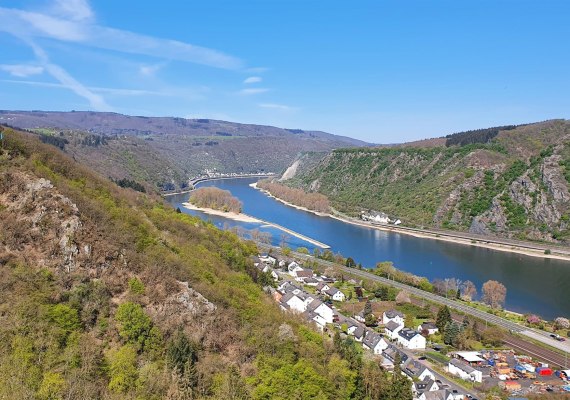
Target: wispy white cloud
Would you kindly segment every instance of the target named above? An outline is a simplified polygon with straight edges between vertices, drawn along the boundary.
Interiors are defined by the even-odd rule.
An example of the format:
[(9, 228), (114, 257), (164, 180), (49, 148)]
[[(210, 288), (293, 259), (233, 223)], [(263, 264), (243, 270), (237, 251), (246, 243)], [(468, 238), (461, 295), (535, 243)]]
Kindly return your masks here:
[(0, 70), (7, 72), (16, 77), (20, 77), (24, 78), (29, 76), (43, 74), (44, 68), (40, 66), (21, 64), (15, 64), (9, 65), (5, 64), (0, 66)]
[(147, 65), (143, 65), (139, 67), (139, 73), (144, 76), (149, 77), (151, 77), (155, 75), (158, 71), (164, 67), (164, 63), (159, 63), (161, 64)]
[(21, 38), (44, 37), (125, 53), (145, 55), (158, 58), (195, 63), (226, 69), (238, 69), (242, 67), (242, 61), (237, 58), (216, 50), (194, 45), (180, 41), (158, 38), (80, 21), (63, 19), (56, 16), (40, 13), (0, 7), (0, 31), (4, 31)]
[(247, 78), (242, 82), (245, 84), (249, 84), (258, 83), (262, 81), (262, 78), (258, 76), (252, 76)]
[(238, 92), (239, 94), (244, 95), (254, 95), (264, 93), (269, 91), (269, 89), (265, 88), (246, 88), (248, 89), (243, 89)]
[[(140, 89), (114, 88), (95, 86), (88, 86), (87, 89), (95, 93), (106, 94), (117, 96), (151, 96), (174, 97), (180, 97), (188, 100), (202, 99), (205, 89), (194, 90), (186, 88), (177, 92), (175, 91), (164, 91)], [(7, 79), (0, 79), (1, 82), (30, 86), (35, 86), (56, 89), (69, 89), (67, 86), (60, 83), (47, 82), (23, 80)]]
[(262, 108), (273, 109), (284, 111), (290, 111), (295, 110), (298, 108), (281, 104), (271, 103), (261, 103), (257, 105)]
[[(171, 96), (173, 97), (178, 96), (178, 93), (163, 91), (156, 91), (141, 89), (117, 88), (100, 87), (94, 86), (90, 86), (86, 88), (93, 92), (105, 94), (125, 96), (143, 96), (147, 95), (152, 96), (163, 96), (167, 97)], [(69, 89), (66, 85), (59, 83), (37, 81), (23, 80), (18, 80), (2, 79), (0, 82), (33, 86), (61, 89)], [(188, 93), (187, 88), (184, 92), (187, 96), (185, 97), (191, 97)]]
[(90, 90), (77, 80), (61, 67), (55, 64), (51, 63), (47, 54), (41, 47), (37, 46), (34, 42), (27, 40), (28, 43), (32, 48), (41, 65), (42, 65), (46, 72), (70, 90), (89, 101), (92, 108), (98, 111), (111, 111), (112, 109), (105, 101), (103, 97)]
[(68, 18), (74, 21), (88, 21), (94, 19), (94, 13), (91, 8), (90, 4), (84, 0), (55, 0), (51, 12), (56, 15), (64, 18)]

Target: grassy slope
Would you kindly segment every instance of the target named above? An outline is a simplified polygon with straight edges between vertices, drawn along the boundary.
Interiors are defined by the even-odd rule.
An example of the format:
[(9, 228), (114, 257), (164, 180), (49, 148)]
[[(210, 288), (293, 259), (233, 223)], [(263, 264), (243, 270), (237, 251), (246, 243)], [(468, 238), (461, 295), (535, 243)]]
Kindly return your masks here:
[[(6, 132), (5, 151), (0, 157), (3, 195), (19, 196), (25, 185), (17, 179), (42, 177), (51, 180), (56, 191), (77, 205), (82, 227), (67, 241), (82, 250), (87, 243), (92, 246), (93, 256), (80, 260), (71, 273), (61, 268), (62, 256), (59, 252), (59, 222), (46, 219), (39, 228), (23, 220), (37, 203), (58, 198), (54, 193), (31, 202), (17, 212), (0, 203), (0, 217), (5, 223), (0, 231), (0, 316), (0, 398), (163, 398), (169, 392), (173, 399), (189, 390), (194, 398), (247, 398), (249, 393), (256, 398), (279, 398), (296, 391), (300, 398), (336, 398), (356, 378), (347, 370), (347, 364), (332, 352), (323, 339), (291, 317), (283, 315), (272, 301), (251, 278), (252, 269), (246, 258), (257, 251), (253, 245), (239, 241), (236, 236), (190, 216), (173, 211), (159, 198), (121, 189), (28, 134), (10, 131)], [(187, 282), (217, 306), (215, 315), (189, 319), (181, 326), (179, 316), (156, 312), (177, 289), (176, 280)], [(191, 389), (185, 388), (181, 378), (173, 372), (168, 354), (176, 329), (182, 329), (198, 349), (194, 385)], [(140, 304), (156, 329), (153, 334), (145, 330), (144, 346), (125, 337), (116, 314), (118, 305), (129, 301)], [(144, 294), (135, 294), (127, 283), (135, 277), (145, 285)], [(334, 384), (333, 379), (346, 372), (346, 382)], [(61, 215), (52, 210), (46, 209), (47, 215)]]

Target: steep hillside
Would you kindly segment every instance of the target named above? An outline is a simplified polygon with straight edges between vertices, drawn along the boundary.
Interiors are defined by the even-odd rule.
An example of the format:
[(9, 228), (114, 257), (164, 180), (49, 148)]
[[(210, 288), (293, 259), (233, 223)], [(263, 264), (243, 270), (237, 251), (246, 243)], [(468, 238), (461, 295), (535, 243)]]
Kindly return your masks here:
[(3, 128), (5, 138), (0, 151), (0, 380), (0, 398), (27, 399), (210, 399), (285, 398), (291, 394), (300, 399), (350, 398), (356, 389), (359, 373), (329, 345), (327, 341), (293, 317), (283, 314), (261, 287), (266, 280), (251, 263), (248, 256), (256, 252), (255, 246), (198, 219), (173, 211), (160, 198), (121, 188), (77, 163), (54, 147), (40, 142), (35, 135)]
[(45, 112), (1, 111), (0, 123), (27, 129), (49, 138), (45, 140), (58, 145), (77, 160), (90, 166), (104, 175), (117, 179), (130, 179), (141, 183), (145, 182), (161, 189), (183, 188), (189, 177), (195, 176), (207, 170), (215, 170), (219, 172), (280, 172), (290, 165), (299, 153), (315, 151), (320, 152), (348, 146), (364, 146), (364, 142), (323, 132), (288, 129), (205, 119), (161, 118), (137, 117), (111, 113), (83, 112)]
[[(356, 216), (361, 210), (372, 209), (400, 218), (407, 226), (438, 227), (515, 238), (550, 241), (567, 241), (569, 237), (570, 205), (569, 185), (570, 177), (570, 121), (556, 120), (516, 127), (510, 126), (497, 129), (472, 131), (448, 138), (447, 148), (442, 141), (440, 146), (427, 147), (399, 146), (386, 148), (348, 149), (335, 150), (315, 166), (295, 175), (288, 184), (324, 194), (331, 200), (333, 207)], [(461, 146), (453, 145), (454, 142), (469, 143)]]

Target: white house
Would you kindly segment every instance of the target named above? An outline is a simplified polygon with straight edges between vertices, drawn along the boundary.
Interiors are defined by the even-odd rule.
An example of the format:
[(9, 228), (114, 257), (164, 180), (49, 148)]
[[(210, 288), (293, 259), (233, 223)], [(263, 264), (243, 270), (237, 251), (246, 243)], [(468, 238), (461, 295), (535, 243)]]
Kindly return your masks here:
[(441, 390), (431, 391), (422, 392), (418, 399), (419, 400), (454, 400), (454, 397), (451, 391), (443, 389), (443, 390), (439, 389)]
[(454, 358), (449, 361), (448, 366), (448, 373), (458, 376), (462, 379), (482, 383), (482, 372), (459, 360)]
[(364, 212), (361, 213), (361, 218), (366, 221), (378, 222), (379, 223), (388, 224), (390, 221), (389, 216), (382, 212), (378, 213), (373, 211), (368, 214)]
[(316, 287), (316, 291), (322, 293), (327, 290), (329, 290), (332, 286), (333, 288), (332, 283), (330, 286), (328, 283), (324, 282), (319, 282)]
[(416, 398), (420, 396), (421, 394), (425, 392), (436, 391), (440, 389), (439, 386), (436, 381), (429, 377), (427, 377), (427, 378), (421, 381), (416, 381), (413, 383), (412, 390), (413, 393)]
[(369, 330), (367, 330), (362, 341), (363, 347), (366, 349), (372, 350), (374, 354), (382, 354), (382, 351), (388, 347), (388, 344), (381, 335)]
[(346, 297), (345, 294), (338, 289), (334, 287), (332, 287), (327, 290), (324, 291), (324, 294), (336, 301), (345, 301)]
[(317, 300), (315, 298), (302, 291), (298, 289), (295, 289), (282, 296), (281, 301), (282, 304), (286, 304), (286, 308), (296, 312), (302, 313), (307, 311), (308, 305)]
[(363, 340), (365, 335), (365, 331), (363, 327), (358, 325), (351, 325), (347, 330), (348, 335), (353, 336), (355, 341), (360, 342), (364, 341)]
[(403, 324), (401, 325), (393, 321), (389, 321), (385, 326), (384, 330), (387, 337), (392, 340), (396, 340), (398, 337), (398, 332), (403, 329), (404, 325)]
[(334, 319), (334, 311), (327, 305), (326, 304), (321, 302), (313, 311), (314, 313), (319, 315), (328, 323), (333, 323)]
[(275, 265), (276, 261), (276, 259), (266, 254), (262, 255), (260, 255), (259, 258), (260, 261), (266, 264)]
[(425, 349), (426, 345), (426, 338), (416, 331), (408, 328), (404, 328), (399, 331), (397, 335), (397, 340), (404, 348), (411, 349)]
[(304, 278), (303, 283), (308, 286), (316, 287), (317, 286), (319, 282), (317, 279), (313, 278)]
[(293, 293), (286, 293), (281, 299), (281, 303), (287, 307), (285, 308), (291, 309), (289, 310), (297, 312), (301, 313), (305, 311), (306, 307), (304, 301), (299, 297)]
[(362, 311), (354, 315), (354, 319), (362, 323), (366, 323), (365, 322), (364, 310), (362, 310)]
[(418, 332), (422, 333), (423, 332), (425, 331), (430, 335), (437, 333), (439, 330), (435, 324), (434, 322), (424, 322), (418, 326)]
[(424, 381), (430, 379), (435, 381), (435, 374), (429, 369), (418, 361), (408, 358), (402, 365), (402, 372), (413, 380), (416, 381)]
[(389, 310), (384, 312), (382, 318), (382, 322), (385, 326), (388, 322), (393, 321), (398, 324), (402, 326), (404, 326), (404, 314), (396, 310)]
[(319, 315), (314, 313), (315, 312), (311, 312), (308, 314), (308, 318), (313, 321), (320, 330), (323, 331), (327, 323), (327, 322), (323, 317)]
[(288, 265), (288, 270), (289, 274), (293, 277), (296, 277), (298, 271), (302, 271), (303, 269), (299, 264), (294, 261)]
[(310, 269), (304, 269), (300, 268), (298, 269), (296, 268), (292, 273), (291, 271), (291, 275), (294, 276), (296, 281), (300, 282), (304, 282), (305, 279), (314, 277), (313, 276), (313, 271)]

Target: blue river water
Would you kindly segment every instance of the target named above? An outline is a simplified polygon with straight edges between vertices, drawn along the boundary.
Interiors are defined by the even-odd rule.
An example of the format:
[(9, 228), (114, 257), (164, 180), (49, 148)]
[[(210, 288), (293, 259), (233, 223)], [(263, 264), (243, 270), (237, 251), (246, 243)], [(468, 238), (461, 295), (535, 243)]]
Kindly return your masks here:
[[(332, 251), (354, 259), (366, 267), (372, 267), (380, 261), (392, 261), (397, 268), (431, 279), (457, 278), (474, 282), (479, 291), (485, 281), (492, 279), (502, 282), (507, 289), (506, 309), (522, 313), (536, 313), (549, 320), (559, 316), (570, 316), (570, 262), (558, 260), (540, 258), (423, 238), (352, 225), (329, 217), (323, 217), (288, 206), (273, 199), (249, 186), (258, 178), (242, 178), (202, 182), (199, 186), (213, 186), (229, 191), (243, 202), (243, 212), (260, 219), (278, 224), (330, 246)], [(211, 221), (221, 228), (242, 227), (249, 230), (254, 228), (271, 233), (273, 244), (277, 245), (283, 241), (283, 232), (273, 228), (257, 224), (236, 222), (222, 217), (216, 217), (183, 208), (182, 203), (188, 200), (189, 193), (166, 197), (169, 202), (186, 213), (196, 215)], [(287, 245), (294, 249), (302, 245), (312, 251), (313, 245), (290, 235), (286, 235)]]

